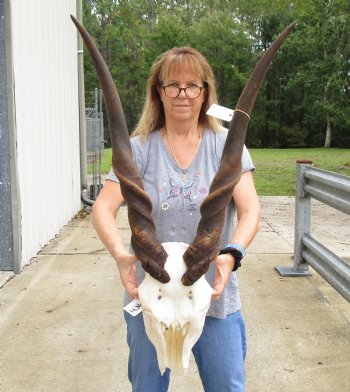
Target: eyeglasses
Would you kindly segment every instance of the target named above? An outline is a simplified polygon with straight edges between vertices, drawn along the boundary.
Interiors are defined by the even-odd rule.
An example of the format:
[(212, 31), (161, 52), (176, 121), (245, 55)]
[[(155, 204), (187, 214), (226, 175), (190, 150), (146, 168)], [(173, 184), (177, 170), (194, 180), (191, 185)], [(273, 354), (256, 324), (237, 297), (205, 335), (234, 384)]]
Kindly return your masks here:
[(180, 94), (182, 90), (185, 92), (186, 97), (190, 99), (194, 99), (198, 97), (201, 93), (201, 92), (204, 88), (205, 87), (194, 85), (196, 84), (192, 84), (184, 88), (179, 87), (174, 84), (170, 84), (166, 86), (162, 86), (163, 89), (165, 94), (168, 98), (177, 98)]

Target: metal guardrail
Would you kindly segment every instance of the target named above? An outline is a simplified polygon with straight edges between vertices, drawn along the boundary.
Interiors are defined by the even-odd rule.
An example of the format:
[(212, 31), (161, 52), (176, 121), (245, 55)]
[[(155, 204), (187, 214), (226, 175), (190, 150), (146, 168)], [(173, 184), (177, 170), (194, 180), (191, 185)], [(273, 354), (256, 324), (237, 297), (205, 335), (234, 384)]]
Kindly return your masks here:
[(350, 177), (314, 168), (311, 161), (297, 161), (297, 178), (295, 202), (295, 222), (294, 245), (294, 260), (292, 266), (276, 266), (276, 270), (283, 276), (310, 276), (309, 265), (317, 272), (347, 300), (350, 302), (350, 265), (312, 237), (310, 233), (311, 197), (319, 201), (340, 211), (350, 215)]

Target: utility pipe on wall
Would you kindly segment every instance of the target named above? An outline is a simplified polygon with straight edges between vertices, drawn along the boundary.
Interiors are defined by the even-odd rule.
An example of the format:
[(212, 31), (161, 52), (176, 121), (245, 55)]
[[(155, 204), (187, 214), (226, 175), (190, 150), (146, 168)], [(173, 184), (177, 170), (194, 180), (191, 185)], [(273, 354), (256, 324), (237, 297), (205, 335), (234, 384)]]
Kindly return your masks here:
[[(81, 184), (81, 189), (83, 190), (87, 188), (87, 165), (86, 130), (85, 107), (85, 99), (84, 76), (84, 71), (83, 48), (83, 42), (81, 36), (77, 33), (77, 50), (78, 72), (78, 88), (79, 110), (79, 119), (80, 151), (80, 162)], [(82, 12), (82, 0), (76, 0), (76, 16), (78, 21), (82, 22), (83, 17)]]

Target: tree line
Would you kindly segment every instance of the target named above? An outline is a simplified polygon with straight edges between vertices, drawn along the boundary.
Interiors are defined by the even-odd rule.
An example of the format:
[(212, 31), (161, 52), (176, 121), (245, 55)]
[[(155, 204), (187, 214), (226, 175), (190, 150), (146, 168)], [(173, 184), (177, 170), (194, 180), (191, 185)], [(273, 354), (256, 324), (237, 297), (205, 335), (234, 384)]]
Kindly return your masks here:
[[(311, 0), (307, 1), (263, 0), (181, 0), (177, 1), (143, 0), (83, 0), (83, 23), (95, 40), (111, 71), (121, 97), (130, 132), (135, 126), (143, 107), (146, 83), (151, 65), (158, 55), (173, 46), (191, 46), (197, 49), (207, 58), (215, 74), (220, 105), (233, 109), (254, 66), (279, 33), (294, 20), (298, 21), (296, 29), (285, 42), (272, 65), (257, 99), (247, 133), (247, 146), (260, 148), (315, 147), (350, 147), (350, 2), (346, 0)], [(86, 104), (98, 84), (90, 59), (84, 51)]]

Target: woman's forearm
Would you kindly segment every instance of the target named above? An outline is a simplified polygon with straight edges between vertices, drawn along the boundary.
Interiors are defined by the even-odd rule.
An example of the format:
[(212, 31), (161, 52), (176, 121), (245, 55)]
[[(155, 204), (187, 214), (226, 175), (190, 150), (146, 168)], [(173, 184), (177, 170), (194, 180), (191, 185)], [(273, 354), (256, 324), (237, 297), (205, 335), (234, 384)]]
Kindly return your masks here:
[(247, 248), (254, 238), (260, 228), (261, 208), (259, 200), (256, 191), (253, 179), (252, 172), (245, 172), (242, 176), (234, 191), (234, 199), (237, 211), (237, 218), (238, 222), (232, 235), (231, 242), (240, 244), (245, 248)]
[(101, 240), (109, 252), (115, 260), (121, 255), (127, 253), (126, 249), (118, 229), (115, 222), (115, 218), (112, 213), (108, 211), (104, 211), (103, 208), (99, 208), (94, 206), (93, 213), (93, 224), (98, 235)]
[(107, 249), (114, 259), (118, 268), (121, 280), (130, 296), (135, 298), (138, 296), (136, 272), (135, 264), (136, 260), (136, 256), (130, 254), (126, 249), (115, 221), (116, 218), (123, 200), (120, 191), (120, 186), (114, 183), (107, 182), (105, 186), (100, 193), (93, 207), (93, 224), (99, 237)]
[(124, 255), (128, 253), (126, 250), (115, 220), (118, 214), (120, 207), (123, 202), (123, 200), (120, 189), (120, 185), (111, 181), (106, 181), (94, 204), (92, 218), (93, 224), (99, 237), (109, 252), (117, 262), (117, 260), (120, 255)]
[(260, 209), (257, 205), (257, 207), (251, 210), (247, 211), (243, 213), (239, 216), (237, 224), (232, 236), (231, 241), (233, 243), (237, 243), (242, 245), (246, 249), (252, 241), (257, 233), (260, 229), (261, 224), (260, 223)]

